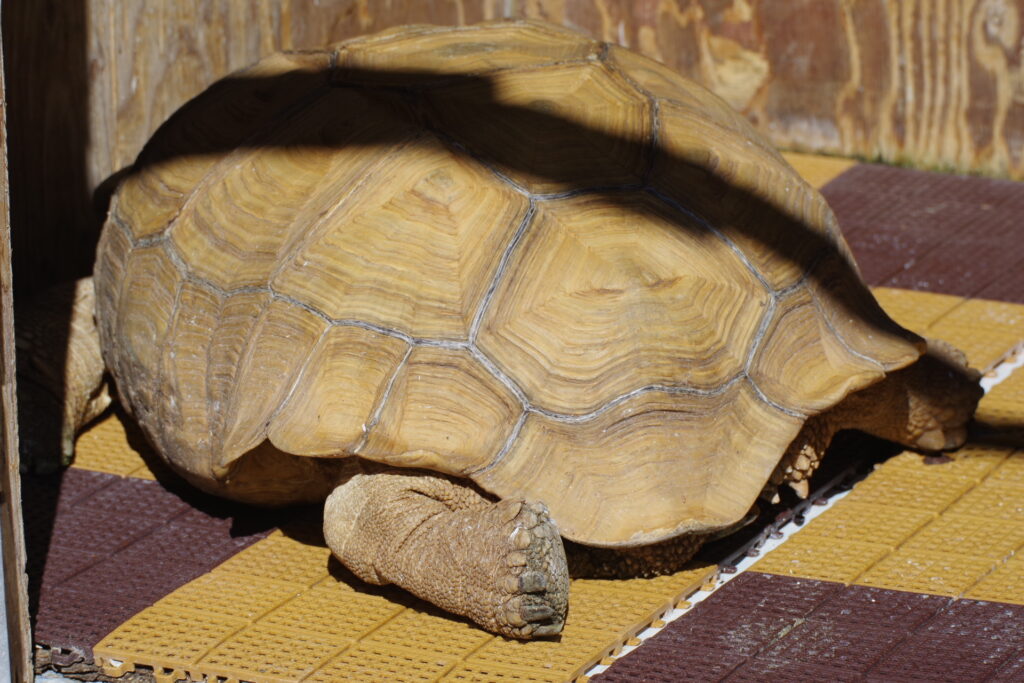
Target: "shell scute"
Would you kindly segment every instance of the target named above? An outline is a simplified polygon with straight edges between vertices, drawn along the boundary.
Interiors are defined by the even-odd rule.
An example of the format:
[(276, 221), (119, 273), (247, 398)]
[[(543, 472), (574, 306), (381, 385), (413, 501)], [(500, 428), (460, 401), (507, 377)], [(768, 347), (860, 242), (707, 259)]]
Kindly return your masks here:
[(370, 322), (417, 337), (467, 339), (472, 319), (497, 266), (494, 258), (511, 238), (528, 209), (528, 199), (499, 182), (487, 169), (448, 148), (426, 133), (376, 165), (371, 177), (314, 231), (271, 280), (275, 290), (311, 305), (332, 318)]
[(268, 435), (273, 445), (285, 452), (313, 456), (334, 456), (354, 452), (364, 437), (376, 406), (382, 401), (389, 382), (408, 350), (407, 344), (399, 339), (354, 325), (336, 325), (329, 328), (309, 355), (292, 391), (270, 424)]
[(641, 192), (609, 194), (599, 193), (541, 203), (498, 288), (480, 327), (479, 346), (508, 374), (516, 379), (532, 402), (547, 410), (579, 414), (594, 410), (618, 396), (644, 386), (659, 385), (709, 390), (720, 386), (741, 372), (770, 295), (725, 243), (656, 198)]
[(583, 188), (641, 183), (647, 160), (647, 148), (652, 132), (651, 103), (625, 80), (596, 61), (582, 64), (556, 66), (526, 71), (497, 72), (485, 78), (430, 89), (425, 95), (431, 124), (465, 145), (469, 150), (533, 193), (552, 193)]
[(295, 54), (274, 54), (212, 86), (204, 95), (189, 102), (160, 128), (138, 159), (135, 171), (121, 184), (113, 204), (136, 238), (157, 234), (169, 225), (187, 198), (226, 151), (240, 146), (263, 130), (279, 121), (286, 111), (326, 90), (330, 52)]
[(356, 452), (360, 456), (398, 466), (425, 468), (461, 476), (485, 466), (497, 455), (508, 439), (523, 409), (514, 394), (466, 351), (427, 346), (415, 347), (397, 376), (375, 427), (371, 429), (366, 444)]
[(802, 420), (783, 413), (758, 400), (748, 383), (738, 379), (716, 394), (704, 395), (654, 391), (637, 395), (584, 422), (568, 422), (536, 413), (530, 414), (510, 451), (493, 466), (473, 476), (486, 489), (504, 497), (545, 500), (565, 537), (595, 545), (614, 546), (642, 545), (691, 531), (727, 526), (746, 510), (763, 487), (780, 454), (801, 428)]

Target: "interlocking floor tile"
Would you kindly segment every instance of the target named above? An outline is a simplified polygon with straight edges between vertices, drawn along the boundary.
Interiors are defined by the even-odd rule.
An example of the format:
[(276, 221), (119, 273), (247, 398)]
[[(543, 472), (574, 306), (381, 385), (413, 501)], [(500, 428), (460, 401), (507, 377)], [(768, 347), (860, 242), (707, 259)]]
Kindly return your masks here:
[(883, 655), (867, 674), (867, 680), (882, 683), (905, 681), (981, 681), (992, 675), (1011, 658), (1019, 655), (1020, 650), (1007, 644), (988, 643), (969, 637), (939, 636), (918, 634)]

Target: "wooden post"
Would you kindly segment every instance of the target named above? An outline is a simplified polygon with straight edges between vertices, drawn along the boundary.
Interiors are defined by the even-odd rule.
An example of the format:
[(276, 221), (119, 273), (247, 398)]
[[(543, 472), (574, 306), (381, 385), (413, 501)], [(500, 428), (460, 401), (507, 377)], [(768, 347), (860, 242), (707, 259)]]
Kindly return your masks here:
[(31, 637), (29, 624), (25, 542), (23, 532), (18, 448), (11, 254), (10, 237), (6, 119), (7, 106), (3, 74), (2, 37), (0, 37), (0, 412), (2, 416), (2, 436), (0, 442), (0, 532), (2, 536), (2, 561), (10, 676), (12, 681), (31, 681), (33, 677), (31, 661)]

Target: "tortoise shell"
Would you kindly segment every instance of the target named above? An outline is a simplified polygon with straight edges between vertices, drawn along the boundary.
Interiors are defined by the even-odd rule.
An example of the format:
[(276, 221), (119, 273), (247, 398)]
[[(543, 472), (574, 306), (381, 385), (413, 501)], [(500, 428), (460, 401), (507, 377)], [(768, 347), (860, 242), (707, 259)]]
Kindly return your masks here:
[(864, 287), (826, 202), (721, 99), (641, 55), (545, 24), (518, 21), (461, 28), (406, 27), (313, 52), (277, 54), (215, 85), (179, 111), (153, 138), (116, 194), (101, 240), (96, 271), (97, 315), (107, 362), (130, 409), (163, 457), (196, 480), (224, 478), (232, 462), (263, 444), (294, 456), (350, 456), (467, 477), (494, 495), (544, 501), (565, 537), (592, 545), (629, 546), (729, 525), (745, 514), (806, 419), (919, 357), (921, 341), (888, 319)]

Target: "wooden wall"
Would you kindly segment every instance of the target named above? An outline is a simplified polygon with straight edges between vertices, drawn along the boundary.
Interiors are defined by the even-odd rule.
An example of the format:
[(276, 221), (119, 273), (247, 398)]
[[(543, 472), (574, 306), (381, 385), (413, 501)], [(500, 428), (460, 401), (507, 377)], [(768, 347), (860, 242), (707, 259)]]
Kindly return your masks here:
[(403, 23), (459, 24), (509, 16), (548, 19), (639, 50), (710, 86), (747, 115), (778, 146), (1024, 178), (1024, 0), (266, 0), (65, 0), (4, 3), (2, 20), (8, 56), (15, 275), (22, 289), (88, 272), (98, 219), (91, 193), (111, 174), (130, 163), (147, 137), (174, 109), (214, 80), (276, 49), (309, 48)]

